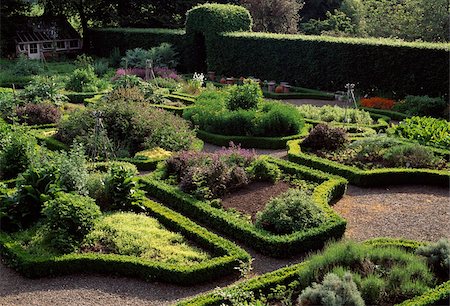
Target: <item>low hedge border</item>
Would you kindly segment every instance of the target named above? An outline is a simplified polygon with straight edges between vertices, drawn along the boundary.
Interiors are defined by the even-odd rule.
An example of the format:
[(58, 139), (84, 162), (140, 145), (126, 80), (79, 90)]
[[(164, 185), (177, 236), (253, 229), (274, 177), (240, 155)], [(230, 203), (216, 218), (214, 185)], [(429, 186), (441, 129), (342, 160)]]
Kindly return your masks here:
[(302, 138), (308, 135), (309, 128), (305, 127), (302, 132), (296, 135), (281, 137), (264, 137), (242, 136), (232, 136), (216, 134), (200, 130), (197, 131), (197, 137), (208, 143), (220, 146), (228, 146), (231, 141), (236, 144), (240, 144), (244, 148), (267, 149), (282, 149), (286, 148), (287, 142), (291, 140)]
[(304, 179), (321, 183), (313, 192), (313, 198), (315, 202), (324, 212), (326, 217), (324, 223), (318, 227), (302, 232), (297, 232), (287, 235), (276, 235), (261, 229), (256, 228), (253, 224), (217, 208), (212, 207), (209, 203), (201, 201), (179, 190), (177, 186), (168, 185), (161, 180), (161, 171), (155, 172), (147, 176), (141, 177), (140, 183), (150, 196), (154, 197), (176, 210), (193, 219), (199, 220), (212, 228), (239, 240), (264, 254), (274, 257), (286, 257), (296, 253), (305, 252), (321, 248), (329, 239), (339, 239), (345, 231), (346, 221), (337, 214), (328, 204), (334, 200), (339, 199), (346, 192), (347, 180), (329, 175), (320, 171), (301, 166), (285, 161), (267, 157), (268, 161), (279, 166), (284, 173), (300, 174)]
[(232, 273), (241, 262), (248, 262), (250, 258), (249, 254), (231, 242), (212, 233), (201, 227), (185, 217), (156, 202), (146, 199), (143, 203), (149, 216), (154, 217), (165, 226), (171, 230), (178, 232), (195, 243), (217, 256), (207, 261), (190, 266), (183, 266), (141, 259), (131, 256), (108, 254), (73, 254), (51, 257), (34, 256), (27, 253), (6, 234), (0, 232), (0, 251), (4, 260), (16, 270), (28, 277), (33, 278), (70, 274), (83, 272), (109, 274), (139, 278), (148, 281), (160, 281), (188, 285), (204, 282)]
[(407, 300), (397, 306), (412, 306), (410, 305), (419, 306), (442, 305), (450, 305), (450, 280), (438, 286), (429, 290), (422, 295), (412, 299)]
[(80, 92), (82, 93), (76, 92), (65, 92), (67, 93), (63, 93), (68, 97), (70, 103), (77, 104), (83, 104), (85, 101), (85, 99), (89, 99), (92, 98), (97, 95), (104, 94), (100, 92)]
[(450, 180), (450, 173), (446, 171), (422, 169), (392, 168), (368, 170), (362, 170), (356, 167), (345, 165), (339, 163), (301, 152), (300, 144), (300, 140), (288, 141), (288, 159), (293, 162), (329, 173), (343, 177), (356, 186), (369, 187), (404, 184), (422, 184), (444, 186), (449, 186)]
[(182, 116), (184, 111), (185, 110), (190, 108), (193, 106), (188, 106), (180, 107), (167, 105), (159, 104), (149, 104), (149, 106), (161, 109), (174, 113), (175, 115)]
[(390, 110), (379, 109), (371, 108), (362, 107), (358, 108), (368, 112), (372, 115), (380, 115), (388, 117), (392, 120), (395, 120), (400, 121), (410, 117), (410, 116), (407, 115), (402, 113)]
[[(389, 125), (387, 121), (389, 121), (389, 118), (384, 116), (381, 118), (375, 118), (373, 119), (378, 119), (376, 123), (368, 125), (356, 124), (351, 123), (333, 122), (328, 122), (316, 120), (309, 119), (305, 118), (305, 123), (308, 123), (314, 125), (314, 126), (320, 124), (327, 124), (337, 126), (341, 126), (359, 128), (357, 127), (369, 128), (373, 129), (377, 131), (388, 129)], [(375, 115), (371, 114), (372, 118)]]
[[(249, 292), (250, 291), (254, 292), (256, 296), (269, 293), (271, 288), (274, 288), (278, 285), (288, 286), (294, 282), (299, 282), (299, 276), (303, 269), (308, 268), (308, 260), (304, 262), (280, 269), (260, 276), (235, 285), (232, 285), (224, 289), (225, 292), (240, 290)], [(432, 305), (436, 302), (442, 301), (450, 295), (450, 281), (439, 286), (414, 299), (403, 302), (400, 306), (413, 305)], [(176, 306), (218, 306), (225, 302), (222, 298), (214, 292), (210, 292), (179, 302)], [(411, 246), (411, 251), (413, 251), (422, 243), (414, 241), (385, 238), (377, 238), (379, 239), (369, 240), (363, 243), (375, 245), (378, 247), (391, 246), (404, 247), (406, 244)]]

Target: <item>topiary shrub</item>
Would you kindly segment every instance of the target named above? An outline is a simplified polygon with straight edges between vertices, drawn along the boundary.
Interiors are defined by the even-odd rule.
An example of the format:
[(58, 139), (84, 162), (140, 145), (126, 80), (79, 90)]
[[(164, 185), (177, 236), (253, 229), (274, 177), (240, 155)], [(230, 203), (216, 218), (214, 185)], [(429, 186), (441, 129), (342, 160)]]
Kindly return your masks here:
[(93, 226), (96, 220), (101, 214), (100, 209), (96, 204), (94, 200), (90, 198), (74, 194), (64, 193), (58, 193), (54, 199), (46, 202), (42, 211), (45, 218), (45, 223), (49, 229), (49, 236), (51, 245), (57, 250), (63, 253), (68, 253), (72, 252), (89, 232)]
[(416, 254), (426, 257), (428, 263), (437, 274), (441, 276), (445, 279), (449, 279), (450, 263), (450, 243), (448, 239), (440, 239), (437, 243), (433, 243), (428, 245), (419, 247), (416, 251)]
[(20, 123), (25, 123), (31, 125), (36, 125), (57, 123), (61, 117), (61, 113), (58, 107), (52, 104), (48, 103), (41, 103), (39, 104), (29, 103), (22, 106), (17, 107), (15, 111), (17, 117)]
[(252, 27), (252, 19), (248, 10), (243, 7), (235, 5), (210, 3), (199, 5), (194, 7), (187, 12), (186, 23), (186, 31), (189, 35), (198, 32), (203, 33), (206, 35), (204, 36), (217, 34), (223, 32), (246, 31), (250, 31)]
[(345, 130), (341, 128), (334, 128), (328, 125), (324, 124), (317, 124), (301, 144), (303, 147), (308, 148), (314, 150), (329, 150), (333, 151), (338, 149), (342, 147), (347, 142), (347, 138)]
[(277, 165), (269, 162), (263, 158), (258, 158), (250, 164), (250, 166), (246, 169), (255, 180), (262, 181), (266, 181), (274, 183), (280, 180), (282, 175), (281, 171)]
[(330, 273), (325, 276), (323, 282), (320, 284), (315, 283), (311, 286), (302, 291), (298, 299), (298, 305), (302, 306), (311, 305), (338, 306), (364, 306), (365, 304), (356, 285), (352, 279), (352, 275), (349, 273), (345, 275), (341, 278), (334, 274)]
[(227, 108), (232, 111), (242, 109), (246, 110), (257, 109), (259, 104), (263, 99), (263, 94), (260, 86), (257, 82), (250, 80), (246, 80), (243, 85), (235, 85), (229, 88), (229, 93), (226, 100)]
[(312, 197), (302, 190), (295, 189), (291, 189), (280, 196), (273, 199), (268, 203), (264, 210), (258, 213), (256, 219), (256, 226), (280, 235), (285, 234), (289, 234), (296, 231), (301, 231), (318, 226), (321, 222), (322, 212), (314, 203)]

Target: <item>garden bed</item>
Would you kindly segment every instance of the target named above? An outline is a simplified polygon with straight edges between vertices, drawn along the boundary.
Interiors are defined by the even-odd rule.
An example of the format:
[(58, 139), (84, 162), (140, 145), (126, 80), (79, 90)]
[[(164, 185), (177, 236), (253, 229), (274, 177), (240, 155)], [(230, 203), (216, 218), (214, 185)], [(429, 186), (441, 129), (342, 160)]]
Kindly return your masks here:
[[(291, 292), (294, 292), (294, 296), (297, 296), (299, 291), (311, 284), (311, 272), (319, 272), (320, 258), (323, 258), (321, 262), (326, 262), (328, 259), (320, 253), (311, 257), (307, 260), (299, 264), (277, 270), (229, 287), (209, 293), (204, 294), (181, 302), (176, 305), (181, 306), (205, 306), (222, 305), (226, 303), (230, 305), (241, 305), (250, 301), (255, 301), (262, 298), (268, 299), (269, 305), (279, 305), (280, 300), (288, 301), (292, 302)], [(440, 284), (412, 297), (410, 300), (402, 301), (400, 305), (416, 305), (420, 306), (431, 305), (446, 305), (450, 296), (450, 281), (442, 281), (441, 279)], [(363, 246), (372, 252), (382, 254), (390, 251), (399, 254), (404, 250), (409, 254), (414, 253), (418, 247), (424, 245), (415, 241), (388, 239), (374, 239), (376, 240), (366, 241)], [(339, 249), (334, 246), (335, 254), (328, 252), (328, 258), (333, 258)]]
[(209, 232), (188, 219), (153, 201), (145, 200), (143, 204), (148, 215), (156, 219), (170, 230), (181, 233), (185, 238), (191, 240), (198, 246), (210, 253), (212, 257), (201, 262), (187, 265), (173, 264), (156, 260), (144, 259), (133, 256), (110, 254), (101, 254), (101, 252), (60, 255), (44, 255), (28, 254), (19, 241), (4, 233), (0, 233), (0, 249), (3, 259), (15, 269), (28, 277), (41, 277), (77, 273), (97, 273), (136, 277), (149, 281), (161, 281), (189, 285), (210, 280), (233, 272), (240, 261), (248, 261), (250, 255), (232, 243), (220, 237)]
[(154, 197), (169, 206), (194, 219), (198, 220), (219, 231), (237, 239), (251, 246), (258, 251), (273, 257), (287, 257), (296, 253), (305, 252), (322, 247), (326, 240), (341, 237), (345, 228), (345, 221), (341, 218), (329, 207), (329, 203), (339, 198), (345, 193), (346, 181), (340, 178), (331, 176), (319, 171), (272, 158), (266, 158), (270, 163), (278, 166), (284, 174), (299, 175), (303, 179), (319, 184), (312, 192), (312, 198), (315, 204), (324, 213), (321, 225), (304, 231), (299, 231), (284, 235), (278, 235), (259, 228), (240, 215), (233, 214), (206, 201), (199, 200), (181, 191), (178, 186), (169, 184), (161, 178), (162, 173), (156, 172), (145, 177), (141, 177), (141, 183), (150, 196)]
[(444, 186), (449, 186), (450, 176), (449, 171), (425, 169), (395, 168), (385, 168), (369, 170), (365, 170), (352, 166), (347, 165), (311, 154), (304, 152), (300, 146), (301, 140), (296, 140), (288, 142), (288, 157), (290, 161), (304, 165), (330, 173), (341, 176), (349, 180), (350, 183), (359, 186), (369, 187), (401, 184), (420, 184)]

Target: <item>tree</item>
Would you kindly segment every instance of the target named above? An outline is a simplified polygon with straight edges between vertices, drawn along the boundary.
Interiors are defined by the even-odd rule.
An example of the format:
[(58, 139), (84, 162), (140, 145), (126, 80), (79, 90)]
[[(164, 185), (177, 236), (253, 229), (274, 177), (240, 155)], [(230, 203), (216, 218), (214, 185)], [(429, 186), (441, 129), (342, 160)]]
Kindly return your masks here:
[(3, 57), (9, 53), (14, 52), (15, 45), (14, 44), (14, 38), (16, 30), (16, 26), (22, 23), (21, 19), (22, 19), (25, 14), (30, 11), (31, 6), (28, 2), (20, 0), (1, 0), (0, 3), (0, 55)]
[(304, 6), (300, 14), (302, 22), (305, 22), (311, 19), (316, 19), (321, 20), (326, 18), (327, 12), (331, 12), (339, 8), (340, 4), (341, 4), (341, 0), (304, 0)]
[(298, 32), (298, 23), (300, 19), (299, 13), (303, 6), (303, 3), (296, 0), (241, 0), (241, 4), (249, 10), (253, 18), (254, 23), (253, 27), (254, 31), (263, 32), (286, 33), (293, 34)]

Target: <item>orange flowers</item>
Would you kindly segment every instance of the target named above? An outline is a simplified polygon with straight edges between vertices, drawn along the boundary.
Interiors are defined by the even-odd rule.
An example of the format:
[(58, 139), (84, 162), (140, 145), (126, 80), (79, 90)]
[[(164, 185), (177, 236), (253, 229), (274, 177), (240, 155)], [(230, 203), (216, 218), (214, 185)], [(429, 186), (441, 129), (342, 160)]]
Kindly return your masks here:
[(363, 107), (372, 108), (383, 109), (390, 110), (394, 106), (395, 102), (394, 100), (378, 97), (375, 97), (371, 98), (365, 98), (361, 99), (360, 103)]

